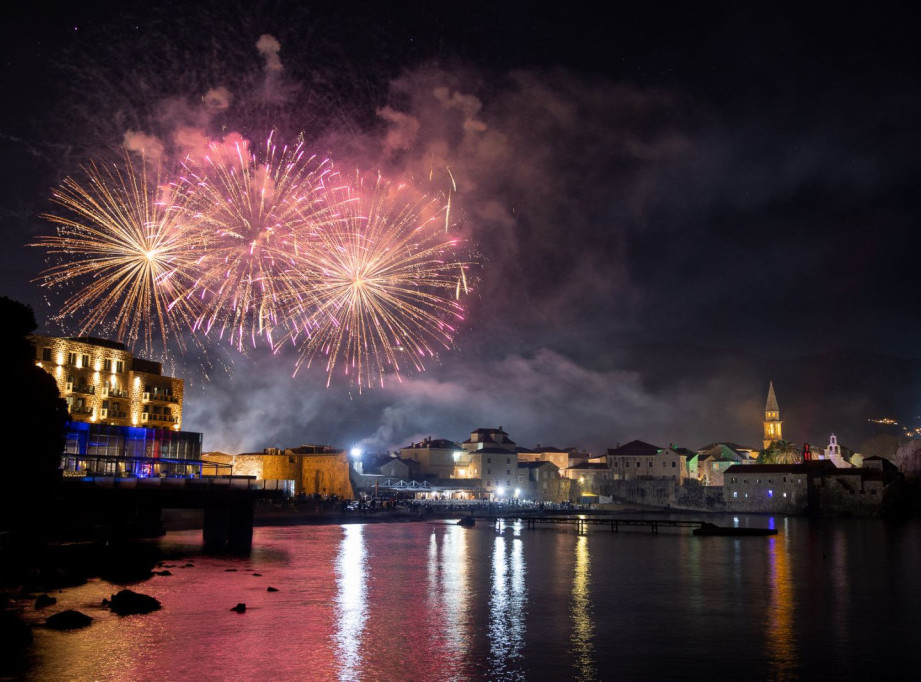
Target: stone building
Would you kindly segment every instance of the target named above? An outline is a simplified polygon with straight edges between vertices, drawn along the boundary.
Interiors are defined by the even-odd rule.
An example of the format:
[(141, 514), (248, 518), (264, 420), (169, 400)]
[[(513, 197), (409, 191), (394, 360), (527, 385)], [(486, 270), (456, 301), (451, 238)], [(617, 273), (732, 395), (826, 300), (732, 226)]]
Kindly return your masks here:
[(664, 448), (640, 441), (634, 440), (624, 445), (607, 450), (606, 457), (612, 480), (629, 480), (644, 477), (669, 478), (675, 485), (679, 485), (688, 477), (683, 455), (670, 448)]
[(724, 474), (724, 494), (728, 511), (764, 513), (778, 513), (792, 515), (810, 514), (836, 516), (872, 516), (881, 513), (890, 486), (899, 476), (894, 466), (887, 462), (878, 468), (873, 467), (838, 469), (830, 460), (818, 460), (799, 464), (737, 465), (729, 468)]
[(509, 490), (514, 488), (518, 473), (518, 461), (516, 452), (497, 447), (484, 447), (469, 453), (470, 462), (467, 468), (468, 478), (481, 480), (483, 491), (491, 495), (506, 497)]
[(445, 479), (455, 477), (457, 468), (464, 469), (469, 462), (468, 453), (462, 449), (460, 445), (448, 439), (433, 439), (428, 437), (421, 441), (400, 449), (401, 457), (418, 462), (420, 475), (428, 478)]
[(245, 453), (233, 455), (224, 453), (205, 453), (202, 457), (205, 461), (231, 465), (233, 475), (253, 476), (260, 481), (294, 481), (294, 492), (312, 495), (330, 496), (334, 495), (343, 499), (352, 499), (354, 495), (350, 477), (348, 456), (344, 450), (321, 445), (303, 445), (296, 448), (286, 449), (268, 448), (260, 453)]
[(552, 502), (556, 503), (569, 501), (572, 484), (570, 480), (560, 476), (560, 471), (554, 463), (546, 461), (519, 462), (518, 467), (517, 481), (515, 485), (518, 498), (538, 502)]
[(62, 397), (66, 400), (72, 420), (118, 426), (139, 426), (151, 428), (181, 430), (182, 418), (183, 383), (181, 379), (163, 375), (161, 363), (134, 357), (122, 343), (89, 337), (67, 338), (36, 335), (31, 336), (36, 364), (44, 369), (56, 380)]
[[(819, 468), (809, 464), (758, 464), (742, 465), (738, 464), (728, 468), (723, 474), (724, 496), (728, 511), (797, 515), (805, 513), (809, 504), (809, 470)], [(825, 462), (814, 464), (825, 465)]]

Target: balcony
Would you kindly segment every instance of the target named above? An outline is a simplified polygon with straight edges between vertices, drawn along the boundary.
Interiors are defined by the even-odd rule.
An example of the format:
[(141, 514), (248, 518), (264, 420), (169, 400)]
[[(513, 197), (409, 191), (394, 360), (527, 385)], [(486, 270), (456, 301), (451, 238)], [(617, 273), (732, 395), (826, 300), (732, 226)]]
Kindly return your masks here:
[(128, 398), (129, 394), (128, 391), (120, 389), (115, 389), (109, 388), (109, 397), (114, 398)]
[(93, 409), (89, 407), (70, 407), (69, 411), (71, 415), (82, 415), (91, 416), (93, 413)]
[(87, 385), (81, 385), (73, 388), (71, 392), (89, 395), (95, 395), (95, 386)]
[(154, 401), (172, 403), (179, 403), (178, 398), (177, 398), (171, 394), (157, 391), (145, 392), (143, 395), (143, 401)]

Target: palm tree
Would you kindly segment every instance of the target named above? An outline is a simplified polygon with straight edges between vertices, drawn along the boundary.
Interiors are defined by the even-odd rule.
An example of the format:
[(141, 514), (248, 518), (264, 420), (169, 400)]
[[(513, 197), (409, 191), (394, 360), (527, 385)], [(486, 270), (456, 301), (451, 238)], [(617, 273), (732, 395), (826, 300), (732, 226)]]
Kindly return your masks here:
[(779, 440), (771, 443), (766, 449), (762, 450), (758, 457), (758, 463), (769, 464), (794, 464), (802, 462), (801, 454), (795, 445), (789, 441)]
[(774, 461), (779, 464), (794, 464), (802, 462), (801, 454), (794, 444), (785, 440), (772, 442), (771, 447), (774, 454)]

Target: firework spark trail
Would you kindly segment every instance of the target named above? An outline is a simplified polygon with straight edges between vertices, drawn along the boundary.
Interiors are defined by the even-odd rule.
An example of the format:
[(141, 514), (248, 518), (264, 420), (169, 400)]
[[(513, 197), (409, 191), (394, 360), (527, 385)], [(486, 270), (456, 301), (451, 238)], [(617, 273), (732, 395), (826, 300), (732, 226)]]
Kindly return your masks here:
[(468, 292), (467, 263), (458, 257), (459, 241), (445, 234), (450, 208), (444, 201), (421, 197), (407, 185), (340, 177), (327, 161), (308, 155), (303, 147), (276, 147), (270, 136), (259, 160), (243, 139), (212, 143), (206, 156), (186, 159), (176, 182), (164, 183), (142, 163), (133, 164), (126, 151), (123, 166), (88, 165), (85, 185), (68, 177), (53, 199), (74, 216), (45, 215), (57, 228), (57, 234), (37, 240), (55, 264), (39, 277), (44, 286), (69, 290), (59, 318), (80, 317), (81, 334), (96, 330), (133, 346), (140, 336), (149, 352), (155, 331), (166, 349), (175, 340), (183, 350), (186, 329), (204, 350), (204, 338), (226, 338), (241, 352), (263, 340), (277, 351), (281, 341), (292, 340), (300, 352), (295, 371), (323, 358), (329, 385), (338, 369), (361, 390), (412, 367), (421, 372), (440, 349), (452, 347), (456, 323), (464, 318), (460, 297)]
[(458, 240), (446, 239), (438, 226), (445, 207), (432, 200), (408, 198), (408, 188), (377, 180), (372, 186), (364, 186), (358, 178), (343, 191), (346, 197), (331, 203), (339, 208), (339, 218), (316, 232), (317, 244), (310, 252), (310, 260), (303, 265), (312, 269), (311, 286), (314, 308), (308, 319), (301, 319), (300, 332), (289, 335), (302, 349), (296, 370), (323, 357), (329, 385), (338, 367), (361, 389), (382, 382), (388, 373), (399, 378), (405, 364), (423, 372), (427, 360), (435, 356), (438, 349), (452, 347), (455, 323), (463, 319), (464, 311), (454, 294), (461, 278), (466, 289), (465, 263), (459, 262), (454, 255)]
[(192, 280), (191, 270), (194, 265), (196, 245), (185, 225), (184, 199), (176, 184), (161, 181), (161, 170), (150, 171), (144, 163), (134, 165), (125, 150), (123, 166), (91, 163), (83, 169), (87, 177), (84, 183), (68, 177), (53, 195), (53, 201), (70, 213), (72, 218), (49, 214), (42, 216), (57, 226), (57, 235), (40, 238), (33, 246), (45, 247), (51, 260), (57, 262), (38, 277), (43, 287), (68, 289), (73, 292), (66, 299), (57, 317), (77, 317), (82, 335), (96, 329), (132, 346), (141, 338), (146, 351), (151, 349), (155, 330), (165, 346), (167, 339), (182, 336), (173, 332), (190, 322), (196, 315), (191, 303), (183, 297)]
[(184, 182), (190, 196), (189, 205), (202, 236), (202, 254), (197, 265), (200, 274), (193, 286), (193, 295), (205, 305), (192, 327), (208, 335), (215, 333), (243, 352), (245, 339), (254, 347), (261, 336), (274, 348), (274, 332), (287, 318), (281, 302), (290, 303), (305, 289), (305, 273), (298, 265), (315, 232), (328, 222), (331, 209), (324, 201), (323, 182), (328, 170), (327, 162), (308, 155), (303, 146), (277, 148), (270, 135), (261, 161), (249, 152), (246, 142), (213, 143), (202, 164), (187, 163)]

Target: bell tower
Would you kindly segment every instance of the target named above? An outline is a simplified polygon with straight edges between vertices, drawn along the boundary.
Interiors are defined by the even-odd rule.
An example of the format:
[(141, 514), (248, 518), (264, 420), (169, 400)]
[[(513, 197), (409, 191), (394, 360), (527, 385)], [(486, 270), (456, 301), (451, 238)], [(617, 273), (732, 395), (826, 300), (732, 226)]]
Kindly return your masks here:
[(772, 442), (782, 440), (782, 423), (779, 413), (779, 409), (772, 382), (770, 382), (768, 394), (765, 409), (765, 418), (763, 423), (764, 429), (764, 437), (763, 441), (765, 450), (769, 447)]

